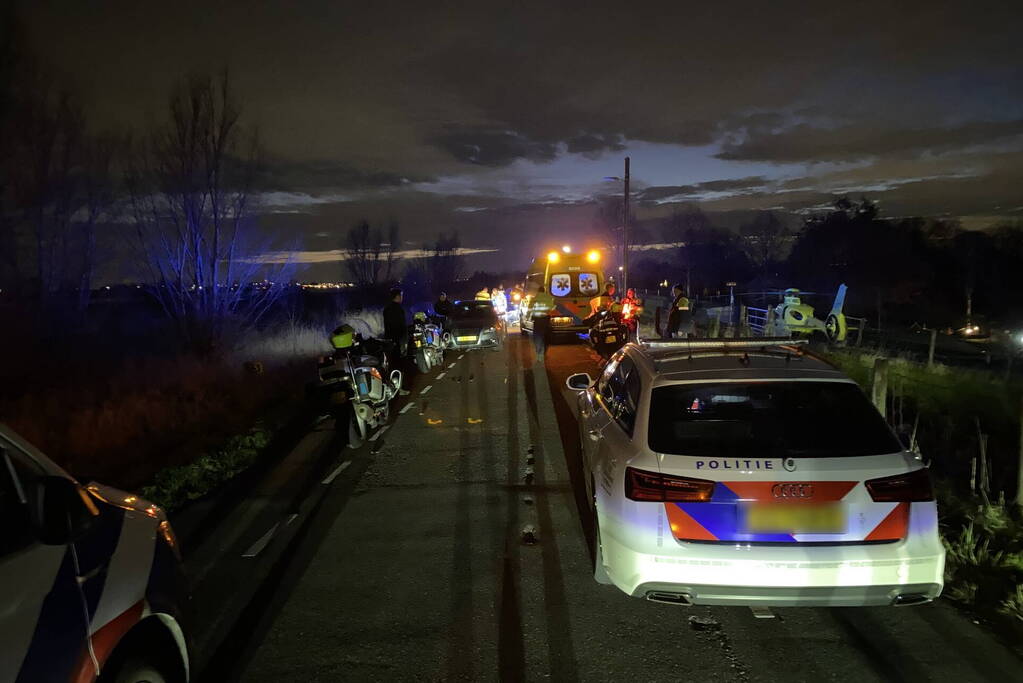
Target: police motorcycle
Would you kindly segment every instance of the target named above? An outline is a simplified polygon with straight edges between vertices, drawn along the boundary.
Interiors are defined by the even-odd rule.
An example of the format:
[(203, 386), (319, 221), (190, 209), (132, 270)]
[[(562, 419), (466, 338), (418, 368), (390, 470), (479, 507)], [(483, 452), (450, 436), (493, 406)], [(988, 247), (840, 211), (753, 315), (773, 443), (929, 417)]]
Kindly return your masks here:
[(417, 368), (421, 373), (425, 373), (442, 364), (446, 342), (441, 326), (435, 322), (430, 320), (424, 312), (416, 312), (413, 318), (413, 323), (410, 328), (409, 345), (409, 353), (413, 356)]
[(330, 356), (321, 357), (318, 368), (319, 380), (318, 390), (327, 396), (337, 431), (346, 437), (347, 444), (351, 449), (361, 446), (370, 431), (384, 425), (389, 417), (390, 402), (399, 392), (402, 385), (402, 372), (397, 369), (389, 370), (387, 355), (389, 342), (372, 338), (364, 339), (349, 325), (342, 325), (332, 332), (331, 342), (335, 350)]
[(629, 341), (629, 328), (622, 318), (620, 311), (612, 309), (598, 312), (595, 316), (590, 316), (595, 319), (589, 331), (588, 338), (589, 343), (602, 358), (607, 359)]

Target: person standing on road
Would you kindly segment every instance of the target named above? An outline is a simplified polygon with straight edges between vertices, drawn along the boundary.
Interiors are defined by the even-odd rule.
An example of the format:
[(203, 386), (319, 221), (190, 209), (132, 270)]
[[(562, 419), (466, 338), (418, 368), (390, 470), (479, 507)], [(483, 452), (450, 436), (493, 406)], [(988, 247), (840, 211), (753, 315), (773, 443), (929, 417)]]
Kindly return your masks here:
[(684, 294), (684, 290), (681, 284), (676, 284), (672, 290), (673, 298), (665, 332), (665, 338), (672, 338), (681, 335), (688, 337), (692, 332), (692, 325), (693, 321), (690, 301)]
[[(391, 361), (392, 366), (396, 366), (399, 360), (404, 357), (407, 351), (409, 332), (409, 324), (402, 304), (403, 294), (401, 288), (392, 288), (389, 293), (391, 301), (383, 308), (384, 332), (384, 338), (390, 341), (394, 346)], [(410, 391), (398, 386), (399, 395), (407, 395)]]
[(406, 351), (408, 339), (408, 323), (402, 303), (403, 299), (403, 291), (398, 288), (390, 289), (390, 302), (383, 308), (384, 338), (395, 344), (397, 357), (402, 357)]
[(543, 362), (550, 335), (550, 327), (549, 314), (555, 304), (553, 297), (541, 286), (533, 299), (531, 310), (532, 321), (533, 325), (532, 336), (537, 362)]
[(447, 327), (447, 321), (453, 310), (453, 304), (449, 301), (446, 293), (442, 291), (434, 305), (434, 311), (436, 315), (444, 319), (444, 327)]

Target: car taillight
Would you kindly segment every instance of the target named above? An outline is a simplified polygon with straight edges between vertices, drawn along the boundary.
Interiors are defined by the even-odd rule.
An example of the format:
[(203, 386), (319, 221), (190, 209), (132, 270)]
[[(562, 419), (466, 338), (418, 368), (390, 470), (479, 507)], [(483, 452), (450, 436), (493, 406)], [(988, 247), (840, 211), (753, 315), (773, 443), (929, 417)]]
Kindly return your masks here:
[(934, 494), (927, 468), (922, 468), (907, 473), (866, 481), (865, 485), (874, 502), (921, 502), (934, 500)]
[(650, 472), (627, 467), (625, 475), (625, 492), (627, 498), (637, 501), (672, 502), (705, 502), (710, 500), (715, 485), (713, 481)]

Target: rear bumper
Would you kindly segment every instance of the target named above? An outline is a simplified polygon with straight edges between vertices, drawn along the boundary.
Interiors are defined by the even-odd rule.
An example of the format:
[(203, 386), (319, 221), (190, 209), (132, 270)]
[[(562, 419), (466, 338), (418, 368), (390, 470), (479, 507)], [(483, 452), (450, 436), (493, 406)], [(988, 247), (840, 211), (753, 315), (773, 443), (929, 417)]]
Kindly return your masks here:
[(871, 545), (845, 545), (802, 547), (752, 546), (745, 544), (708, 544), (669, 542), (658, 552), (637, 548), (602, 526), (601, 535), (604, 561), (610, 578), (619, 589), (633, 597), (649, 599), (652, 592), (687, 596), (680, 604), (789, 606), (877, 606), (926, 602), (941, 595), (945, 552), (936, 532), (912, 535), (904, 541)]
[(463, 350), (486, 349), (498, 348), (502, 345), (500, 339), (495, 336), (485, 335), (474, 341), (469, 341), (459, 342), (453, 337), (449, 347), (451, 349)]
[(888, 585), (808, 587), (804, 588), (782, 587), (756, 587), (663, 583), (650, 582), (638, 585), (631, 596), (652, 601), (677, 604), (733, 606), (818, 607), (905, 606), (924, 604), (938, 597), (943, 585), (933, 583)]

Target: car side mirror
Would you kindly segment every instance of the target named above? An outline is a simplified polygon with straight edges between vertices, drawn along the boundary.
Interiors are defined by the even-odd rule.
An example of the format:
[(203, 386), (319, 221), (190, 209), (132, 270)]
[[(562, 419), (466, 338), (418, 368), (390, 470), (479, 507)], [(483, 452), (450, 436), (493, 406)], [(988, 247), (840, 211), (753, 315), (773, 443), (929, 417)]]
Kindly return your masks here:
[(90, 526), (99, 513), (97, 508), (88, 495), (76, 482), (61, 476), (44, 476), (37, 479), (37, 492), (34, 519), (37, 536), (42, 543), (50, 545), (64, 545), (80, 537)]
[(567, 377), (566, 385), (570, 390), (577, 391), (584, 391), (589, 389), (593, 384), (593, 380), (588, 373), (576, 373)]

